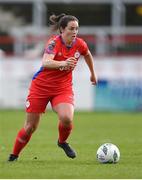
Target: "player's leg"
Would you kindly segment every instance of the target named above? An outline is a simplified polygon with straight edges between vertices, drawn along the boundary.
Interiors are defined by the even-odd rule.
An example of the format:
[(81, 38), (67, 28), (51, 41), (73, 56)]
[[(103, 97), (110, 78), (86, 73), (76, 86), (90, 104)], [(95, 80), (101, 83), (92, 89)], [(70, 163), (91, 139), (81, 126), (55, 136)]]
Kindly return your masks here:
[(59, 120), (58, 131), (59, 131), (58, 146), (62, 148), (68, 157), (73, 158), (77, 157), (76, 156), (76, 155), (75, 151), (71, 148), (67, 142), (66, 142), (68, 138), (71, 133), (73, 125), (72, 121), (73, 121), (74, 108), (72, 104), (65, 103), (61, 103), (57, 105), (54, 108), (55, 111), (57, 112)]
[(61, 103), (59, 104), (54, 107), (54, 111), (58, 114), (59, 123), (58, 127), (59, 131), (59, 142), (62, 143), (66, 142), (66, 141), (68, 138), (71, 132), (73, 125), (72, 121), (73, 121), (74, 108), (72, 104), (65, 103)]
[(16, 137), (13, 149), (12, 154), (10, 154), (8, 161), (13, 161), (17, 159), (19, 155), (22, 150), (26, 145), (29, 141), (31, 137), (33, 132), (37, 129), (40, 119), (41, 113), (45, 111), (46, 106), (48, 102), (48, 100), (46, 99), (31, 99), (26, 102), (28, 102), (27, 105), (26, 109), (27, 113), (26, 120), (24, 126), (18, 133)]
[(75, 158), (76, 156), (76, 155), (75, 151), (71, 148), (67, 142), (66, 142), (68, 138), (71, 133), (73, 126), (74, 107), (73, 104), (73, 96), (69, 95), (58, 95), (60, 96), (56, 96), (52, 101), (52, 105), (53, 109), (58, 115), (59, 123), (58, 127), (59, 135), (58, 142), (58, 146), (62, 148), (65, 152), (67, 156), (71, 158)]
[(19, 155), (22, 150), (26, 145), (29, 141), (31, 137), (33, 132), (37, 129), (39, 122), (40, 118), (40, 114), (38, 113), (27, 113), (27, 117), (23, 128), (19, 131), (16, 137), (13, 149), (12, 154), (11, 153), (8, 160), (11, 161), (13, 161), (17, 159)]

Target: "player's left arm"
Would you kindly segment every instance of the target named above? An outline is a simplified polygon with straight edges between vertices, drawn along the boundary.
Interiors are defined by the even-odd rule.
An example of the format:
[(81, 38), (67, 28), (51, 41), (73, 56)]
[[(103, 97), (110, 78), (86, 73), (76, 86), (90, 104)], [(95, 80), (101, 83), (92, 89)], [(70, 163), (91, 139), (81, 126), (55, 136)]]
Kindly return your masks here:
[(95, 85), (97, 84), (97, 80), (94, 68), (94, 60), (92, 55), (90, 51), (88, 50), (87, 54), (85, 55), (84, 56), (85, 61), (89, 69), (90, 73), (90, 80), (94, 86)]

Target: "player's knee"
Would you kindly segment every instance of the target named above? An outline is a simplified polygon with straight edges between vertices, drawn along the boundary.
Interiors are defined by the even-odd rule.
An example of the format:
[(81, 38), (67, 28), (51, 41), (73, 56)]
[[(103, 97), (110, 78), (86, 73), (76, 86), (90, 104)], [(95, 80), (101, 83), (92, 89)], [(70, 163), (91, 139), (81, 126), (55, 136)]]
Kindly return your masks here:
[(72, 118), (68, 115), (63, 115), (59, 117), (61, 118), (60, 119), (62, 123), (66, 126), (70, 126), (72, 123)]
[(24, 127), (26, 132), (28, 133), (26, 134), (31, 134), (37, 129), (40, 118), (40, 115), (38, 114), (34, 114), (30, 113), (27, 115), (27, 119), (26, 119)]
[(32, 134), (37, 128), (37, 126), (32, 124), (27, 124), (29, 125), (25, 125), (25, 130), (27, 133), (28, 134)]

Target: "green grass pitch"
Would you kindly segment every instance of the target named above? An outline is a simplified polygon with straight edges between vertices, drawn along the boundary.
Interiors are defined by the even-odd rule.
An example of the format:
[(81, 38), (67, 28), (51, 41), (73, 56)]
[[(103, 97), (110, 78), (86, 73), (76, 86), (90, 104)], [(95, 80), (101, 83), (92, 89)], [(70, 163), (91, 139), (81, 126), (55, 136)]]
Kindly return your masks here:
[[(8, 163), (7, 160), (8, 156), (11, 151), (15, 137), (18, 131), (23, 125), (25, 117), (25, 113), (23, 111), (9, 110), (1, 110), (0, 113), (0, 178), (12, 178), (19, 179), (23, 178), (46, 179), (108, 179), (122, 179), (120, 178), (131, 179), (142, 178), (142, 113), (123, 113), (89, 112), (75, 112), (74, 123), (74, 129), (70, 138), (69, 141), (72, 147), (74, 147), (78, 155), (76, 159), (70, 159), (66, 157), (61, 149), (56, 146), (58, 134), (57, 127), (57, 115), (50, 111), (43, 115), (38, 129), (34, 134), (31, 140), (27, 146), (22, 152), (18, 161), (14, 163)], [(101, 164), (96, 161), (96, 152), (101, 143), (111, 142), (115, 144), (119, 147), (121, 154), (121, 158), (118, 164)]]

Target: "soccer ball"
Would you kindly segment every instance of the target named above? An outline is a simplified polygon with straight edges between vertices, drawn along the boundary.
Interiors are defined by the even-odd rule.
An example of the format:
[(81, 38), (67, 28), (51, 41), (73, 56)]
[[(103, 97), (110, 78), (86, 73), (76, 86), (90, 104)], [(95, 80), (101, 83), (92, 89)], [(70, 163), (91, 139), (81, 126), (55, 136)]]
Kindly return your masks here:
[(98, 148), (97, 153), (97, 160), (101, 163), (117, 163), (120, 159), (120, 152), (117, 146), (111, 143), (106, 143), (102, 145)]

